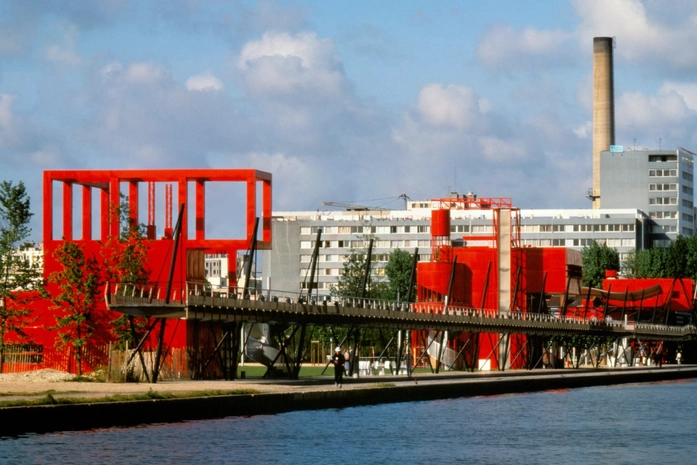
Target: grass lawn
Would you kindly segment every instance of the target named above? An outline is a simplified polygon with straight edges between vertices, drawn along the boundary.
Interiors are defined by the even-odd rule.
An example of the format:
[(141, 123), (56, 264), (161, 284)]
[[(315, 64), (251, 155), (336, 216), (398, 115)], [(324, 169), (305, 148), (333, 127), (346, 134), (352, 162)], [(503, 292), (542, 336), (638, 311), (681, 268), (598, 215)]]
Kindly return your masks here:
[[(303, 365), (300, 370), (299, 377), (315, 377), (322, 376), (333, 377), (333, 367), (326, 367), (326, 371), (323, 365)], [(245, 372), (245, 378), (259, 378), (263, 377), (267, 370), (265, 366), (255, 364), (253, 365), (238, 366), (238, 380), (241, 376), (241, 372)], [(417, 373), (431, 373), (430, 368), (417, 368), (412, 372)], [(325, 373), (322, 375), (322, 370)]]

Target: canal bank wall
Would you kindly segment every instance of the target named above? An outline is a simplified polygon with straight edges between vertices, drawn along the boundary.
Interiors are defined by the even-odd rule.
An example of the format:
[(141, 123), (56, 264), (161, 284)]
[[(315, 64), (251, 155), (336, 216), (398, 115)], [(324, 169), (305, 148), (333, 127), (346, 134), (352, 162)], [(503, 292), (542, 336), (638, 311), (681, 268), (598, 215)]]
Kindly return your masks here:
[(214, 419), (232, 416), (248, 416), (280, 413), (299, 410), (340, 408), (387, 403), (421, 401), (463, 397), (484, 396), (608, 385), (664, 381), (697, 378), (697, 366), (682, 365), (662, 368), (536, 371), (453, 375), (438, 377), (431, 376), (399, 377), (383, 377), (372, 379), (348, 380), (342, 389), (326, 383), (326, 379), (317, 382), (323, 385), (320, 389), (310, 380), (303, 380), (303, 384), (314, 389), (248, 394), (116, 402), (65, 404), (0, 408), (0, 436), (14, 436), (30, 433), (41, 433), (55, 431), (82, 430), (106, 427), (123, 427), (145, 424)]

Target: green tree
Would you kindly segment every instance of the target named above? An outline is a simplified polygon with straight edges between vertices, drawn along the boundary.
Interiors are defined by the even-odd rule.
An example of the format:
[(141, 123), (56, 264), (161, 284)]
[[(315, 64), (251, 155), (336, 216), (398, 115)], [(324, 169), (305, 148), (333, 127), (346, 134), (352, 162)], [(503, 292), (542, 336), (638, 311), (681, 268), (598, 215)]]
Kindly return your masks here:
[(600, 287), (606, 270), (619, 270), (619, 255), (616, 249), (609, 248), (606, 244), (599, 244), (595, 241), (588, 247), (584, 247), (582, 251), (583, 277), (583, 285), (591, 287)]
[(413, 266), (413, 256), (409, 252), (397, 249), (390, 253), (388, 261), (385, 267), (385, 273), (388, 279), (388, 289), (385, 297), (391, 300), (397, 300), (398, 295), (401, 301), (414, 301), (415, 291), (415, 285), (412, 291), (409, 299), (407, 295), (409, 291), (410, 280)]
[[(363, 250), (351, 249), (350, 253), (344, 261), (342, 273), (339, 277), (336, 285), (332, 286), (330, 292), (332, 296), (351, 297), (358, 297), (362, 296), (375, 299), (385, 298), (388, 286), (386, 282), (373, 274), (372, 269), (374, 264), (371, 264), (371, 272), (368, 277), (367, 281), (365, 281), (365, 269), (367, 257), (367, 252)], [(365, 282), (365, 295), (363, 292)]]
[(41, 276), (37, 263), (31, 263), (23, 258), (20, 253), (23, 247), (34, 245), (25, 242), (30, 234), (29, 222), (32, 216), (30, 209), (30, 199), (27, 194), (24, 185), (21, 181), (16, 185), (8, 181), (3, 181), (0, 185), (0, 337), (0, 373), (4, 362), (6, 335), (13, 334), (20, 338), (27, 338), (23, 328), (30, 322), (31, 311), (25, 298), (27, 291), (42, 290)]
[[(148, 255), (150, 248), (150, 242), (147, 238), (145, 225), (136, 223), (131, 216), (129, 207), (128, 198), (122, 195), (120, 204), (112, 210), (112, 218), (120, 223), (120, 235), (116, 238), (110, 238), (103, 244), (102, 253), (104, 261), (104, 279), (109, 282), (142, 285), (146, 284), (150, 279), (151, 271), (148, 265)], [(122, 349), (129, 345), (133, 346), (145, 332), (148, 325), (147, 317), (132, 317), (122, 314), (111, 321), (111, 333), (116, 339), (117, 346)]]
[(78, 375), (82, 375), (82, 362), (85, 346), (87, 346), (94, 332), (97, 319), (96, 314), (101, 297), (100, 286), (100, 265), (94, 256), (86, 256), (82, 245), (74, 242), (65, 241), (54, 253), (54, 257), (63, 270), (50, 274), (49, 281), (57, 285), (60, 292), (52, 298), (54, 310), (58, 310), (55, 329), (58, 335), (56, 345), (60, 348), (71, 346), (75, 349), (74, 354), (78, 370)]

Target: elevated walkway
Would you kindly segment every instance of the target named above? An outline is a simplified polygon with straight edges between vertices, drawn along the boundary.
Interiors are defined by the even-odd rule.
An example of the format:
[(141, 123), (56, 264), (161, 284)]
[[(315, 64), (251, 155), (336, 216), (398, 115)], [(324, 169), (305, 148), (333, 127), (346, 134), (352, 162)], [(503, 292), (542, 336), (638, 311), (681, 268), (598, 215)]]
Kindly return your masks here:
[(647, 340), (677, 341), (697, 338), (697, 329), (694, 325), (676, 326), (611, 320), (599, 321), (577, 317), (569, 318), (558, 318), (552, 315), (525, 313), (502, 315), (493, 310), (451, 307), (446, 312), (442, 305), (425, 303), (411, 304), (371, 299), (345, 298), (308, 302), (296, 294), (270, 290), (254, 295), (234, 290), (219, 292), (198, 284), (172, 290), (169, 296), (162, 295), (163, 285), (137, 286), (120, 284), (107, 286), (105, 297), (108, 309), (126, 314), (163, 318), (192, 319), (228, 322), (244, 322), (376, 327), (400, 329), (473, 332), (512, 334), (628, 338)]

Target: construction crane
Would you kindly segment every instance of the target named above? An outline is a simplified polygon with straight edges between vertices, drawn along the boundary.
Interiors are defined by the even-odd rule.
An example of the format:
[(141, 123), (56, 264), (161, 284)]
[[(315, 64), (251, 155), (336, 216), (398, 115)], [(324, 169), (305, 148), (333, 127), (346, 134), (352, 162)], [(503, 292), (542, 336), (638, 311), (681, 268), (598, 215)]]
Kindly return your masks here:
[(382, 211), (389, 210), (386, 208), (376, 207), (372, 207), (361, 205), (343, 203), (324, 201), (322, 203), (323, 206), (329, 206), (343, 208), (348, 211)]
[[(330, 206), (334, 207), (343, 208), (348, 211), (387, 211), (392, 210), (389, 208), (374, 206), (368, 206), (359, 204), (351, 203), (343, 203), (339, 202), (323, 201), (322, 204), (324, 206)], [(382, 201), (389, 200), (385, 203), (389, 203), (398, 199), (404, 199), (405, 203), (405, 210), (406, 208), (406, 202), (411, 199), (405, 194), (400, 194), (402, 195), (396, 197), (384, 199), (376, 199), (370, 201)]]

